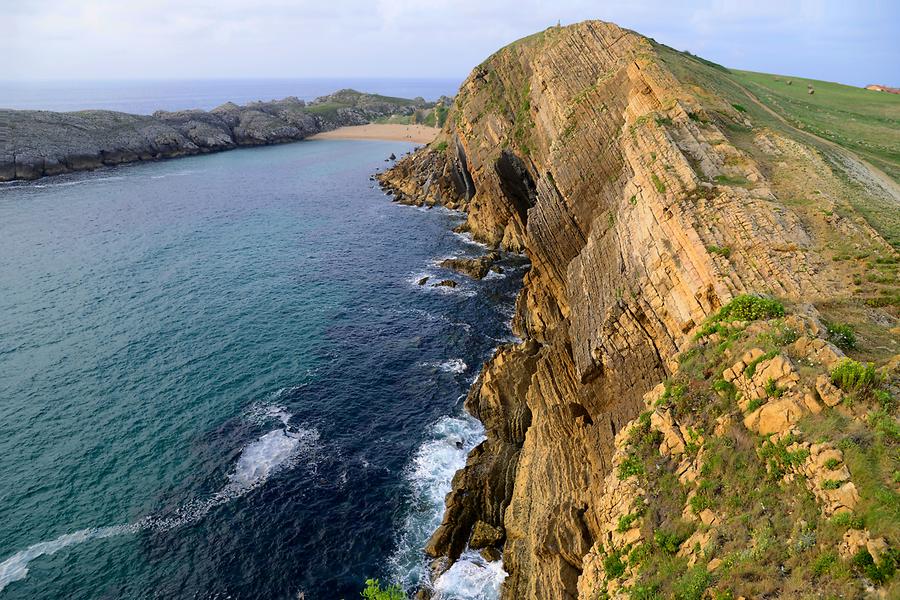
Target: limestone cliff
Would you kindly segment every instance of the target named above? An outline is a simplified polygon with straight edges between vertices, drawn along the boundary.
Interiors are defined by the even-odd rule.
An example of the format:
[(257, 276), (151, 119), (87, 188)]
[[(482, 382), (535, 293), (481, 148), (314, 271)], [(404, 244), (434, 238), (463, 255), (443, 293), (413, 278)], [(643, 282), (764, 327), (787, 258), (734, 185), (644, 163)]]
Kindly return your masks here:
[[(823, 158), (775, 130), (754, 125), (751, 114), (728, 95), (740, 94), (718, 66), (674, 51), (614, 24), (592, 21), (563, 28), (555, 27), (505, 47), (476, 68), (462, 85), (440, 138), (379, 178), (399, 202), (445, 205), (467, 211), (466, 229), (487, 244), (527, 254), (532, 264), (517, 304), (514, 326), (523, 343), (502, 348), (483, 370), (465, 405), (486, 424), (487, 438), (455, 478), (444, 521), (428, 545), (428, 554), (455, 559), (470, 541), (472, 528), (497, 527), (507, 572), (504, 598), (594, 598), (579, 581), (589, 563), (585, 558), (609, 531), (609, 485), (618, 434), (644, 409), (644, 396), (679, 371), (678, 356), (692, 345), (699, 326), (738, 295), (763, 294), (791, 303), (839, 302), (849, 297), (849, 274), (829, 261), (823, 247), (837, 236), (848, 236), (890, 261), (897, 253), (858, 218), (822, 225), (820, 214), (790, 205), (788, 189), (797, 181), (780, 175), (780, 164), (807, 171), (822, 191), (822, 206), (839, 201), (841, 181), (821, 165)], [(887, 328), (896, 327), (894, 307), (880, 315)]]
[(253, 146), (298, 141), (314, 134), (346, 125), (365, 124), (377, 118), (396, 114), (409, 115), (423, 108), (433, 106), (420, 99), (410, 100), (362, 93), (352, 90), (342, 90), (309, 103), (292, 97), (277, 101), (255, 102), (240, 106), (229, 102), (211, 110), (158, 111), (151, 116), (96, 110), (65, 113), (23, 110), (0, 110), (0, 181), (28, 179), (125, 163), (221, 151), (243, 146)]

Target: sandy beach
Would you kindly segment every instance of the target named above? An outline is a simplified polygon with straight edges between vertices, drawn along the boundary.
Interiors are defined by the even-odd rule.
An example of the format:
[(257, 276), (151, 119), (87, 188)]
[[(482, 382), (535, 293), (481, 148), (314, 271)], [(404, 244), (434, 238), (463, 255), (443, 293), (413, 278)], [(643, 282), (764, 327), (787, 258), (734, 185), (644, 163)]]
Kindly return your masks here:
[(320, 139), (368, 139), (409, 141), (419, 143), (428, 143), (432, 141), (440, 130), (437, 128), (420, 125), (388, 124), (369, 124), (365, 125), (343, 127), (333, 130), (317, 134), (307, 138), (311, 140)]

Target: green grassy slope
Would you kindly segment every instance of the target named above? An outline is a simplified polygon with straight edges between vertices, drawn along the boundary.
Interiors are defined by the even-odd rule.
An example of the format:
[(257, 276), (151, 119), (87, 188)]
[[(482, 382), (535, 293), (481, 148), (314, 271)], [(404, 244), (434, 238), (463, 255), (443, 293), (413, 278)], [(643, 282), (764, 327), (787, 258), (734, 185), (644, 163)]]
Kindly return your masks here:
[[(849, 192), (845, 200), (895, 248), (900, 248), (900, 210), (895, 199), (875, 192), (847, 175), (845, 162), (834, 151), (837, 146), (868, 162), (896, 184), (900, 183), (900, 96), (821, 81), (731, 70), (687, 53), (680, 52), (658, 44), (656, 50), (667, 67), (702, 99), (707, 110), (720, 114), (733, 142), (744, 150), (751, 150), (753, 134), (762, 126), (816, 148), (828, 160), (836, 174), (847, 182)], [(752, 129), (745, 128), (733, 119), (735, 109), (746, 116), (754, 124)], [(812, 84), (815, 94), (808, 94), (807, 84)]]
[[(801, 78), (795, 78), (744, 71), (731, 71), (730, 75), (755, 95), (758, 99), (788, 120), (792, 125), (838, 144), (856, 153), (890, 175), (896, 181), (900, 181), (900, 95), (872, 91), (840, 84)], [(814, 94), (808, 94), (808, 86), (812, 86)]]

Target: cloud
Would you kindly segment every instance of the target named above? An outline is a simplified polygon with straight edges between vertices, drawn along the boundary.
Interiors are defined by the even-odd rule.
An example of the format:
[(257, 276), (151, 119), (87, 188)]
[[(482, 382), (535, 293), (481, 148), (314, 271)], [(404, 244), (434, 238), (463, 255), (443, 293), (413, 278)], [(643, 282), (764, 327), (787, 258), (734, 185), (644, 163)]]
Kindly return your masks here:
[(6, 34), (0, 40), (0, 53), (17, 58), (5, 67), (5, 78), (148, 78), (361, 76), (459, 77), (502, 45), (561, 21), (567, 23), (589, 18), (611, 20), (680, 49), (687, 49), (732, 66), (815, 76), (861, 83), (863, 78), (898, 83), (897, 61), (889, 58), (900, 53), (889, 24), (900, 21), (900, 12), (893, 3), (873, 1), (852, 4), (826, 0), (729, 2), (725, 0), (661, 1), (646, 2), (562, 0), (552, 3), (535, 0), (335, 0), (331, 2), (303, 0), (177, 0), (46, 0), (39, 2), (0, 0), (10, 5), (4, 8)]

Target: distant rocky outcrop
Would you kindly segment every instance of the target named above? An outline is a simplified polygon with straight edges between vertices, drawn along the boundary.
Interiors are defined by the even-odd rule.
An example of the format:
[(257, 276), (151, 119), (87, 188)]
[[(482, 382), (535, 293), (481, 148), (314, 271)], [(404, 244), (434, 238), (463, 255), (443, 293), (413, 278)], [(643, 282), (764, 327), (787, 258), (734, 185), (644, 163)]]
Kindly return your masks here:
[(424, 101), (374, 95), (346, 89), (308, 103), (291, 96), (282, 100), (253, 102), (242, 106), (229, 102), (211, 110), (158, 111), (150, 116), (100, 110), (90, 110), (64, 113), (27, 110), (0, 110), (0, 181), (27, 179), (144, 160), (152, 160), (221, 151), (241, 146), (254, 146), (298, 141), (317, 133), (343, 126), (365, 124), (382, 117), (413, 114), (416, 110), (434, 105)]

